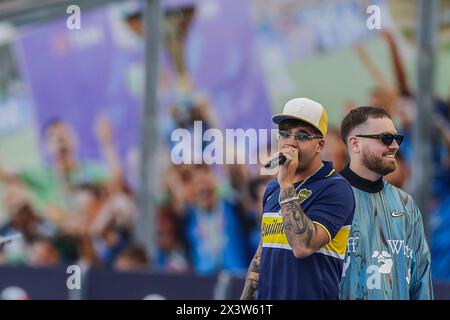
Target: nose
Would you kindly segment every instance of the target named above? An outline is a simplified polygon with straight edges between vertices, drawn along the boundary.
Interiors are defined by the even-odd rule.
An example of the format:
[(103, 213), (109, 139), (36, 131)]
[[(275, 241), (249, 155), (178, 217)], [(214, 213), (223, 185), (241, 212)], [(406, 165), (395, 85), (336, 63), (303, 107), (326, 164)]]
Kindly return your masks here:
[(295, 142), (296, 140), (294, 135), (291, 135), (286, 139), (288, 143), (289, 142), (292, 140)]
[(298, 147), (297, 146), (296, 140), (294, 136), (288, 136), (290, 137), (286, 139), (283, 146), (289, 146), (294, 148)]
[(400, 147), (395, 139), (394, 139), (392, 143), (388, 146), (388, 149), (391, 151), (397, 151), (399, 148)]
[(393, 142), (390, 147), (392, 147), (396, 149), (399, 149), (400, 146), (399, 145), (395, 139), (394, 138)]

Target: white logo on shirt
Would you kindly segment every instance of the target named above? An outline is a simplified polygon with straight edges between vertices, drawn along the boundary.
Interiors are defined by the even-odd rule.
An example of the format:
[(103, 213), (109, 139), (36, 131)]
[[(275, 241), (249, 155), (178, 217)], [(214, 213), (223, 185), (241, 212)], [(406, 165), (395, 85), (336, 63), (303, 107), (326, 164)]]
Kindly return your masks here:
[(391, 213), (392, 217), (398, 217), (402, 216), (406, 214), (406, 212), (402, 211), (404, 212), (399, 212), (395, 210), (394, 209)]
[[(401, 253), (408, 258), (412, 258), (413, 254), (413, 250), (411, 249), (406, 245), (404, 240), (387, 240), (387, 241), (389, 244), (391, 252), (396, 254), (397, 255)], [(403, 251), (402, 249), (403, 247)]]
[[(393, 256), (402, 255), (409, 259), (413, 258), (413, 249), (411, 249), (405, 244), (405, 240), (387, 240), (389, 246), (384, 250), (376, 250), (372, 253), (371, 258), (376, 259), (377, 263), (375, 264), (368, 265), (366, 271), (367, 276), (366, 283), (367, 289), (381, 289), (381, 280), (382, 274), (391, 274), (394, 263)], [(347, 252), (348, 254), (343, 264), (343, 268), (342, 277), (345, 277), (348, 270), (351, 264), (351, 256), (358, 252), (360, 237), (348, 237)], [(411, 270), (408, 268), (405, 281), (409, 284), (411, 277)]]
[(382, 264), (379, 268), (379, 272), (383, 274), (389, 274), (391, 271), (393, 264), (393, 260), (391, 259), (391, 255), (387, 252), (383, 250), (382, 252), (374, 251), (372, 255), (372, 258), (377, 258), (378, 263)]
[(370, 265), (365, 272), (369, 275), (366, 281), (367, 289), (381, 289), (381, 274), (390, 274), (393, 264), (393, 259), (392, 261), (391, 256), (388, 252), (384, 251), (378, 252), (380, 251), (374, 251), (371, 258), (376, 258), (378, 263), (382, 265)]
[(347, 247), (347, 252), (352, 253), (356, 252), (357, 250), (358, 245), (359, 241), (359, 237), (350, 237), (348, 238)]

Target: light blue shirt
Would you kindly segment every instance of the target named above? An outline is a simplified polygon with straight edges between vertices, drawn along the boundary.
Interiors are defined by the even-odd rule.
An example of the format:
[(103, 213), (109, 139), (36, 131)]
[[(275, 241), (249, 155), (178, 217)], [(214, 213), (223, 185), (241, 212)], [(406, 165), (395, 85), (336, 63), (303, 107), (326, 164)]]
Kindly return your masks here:
[(428, 299), (433, 299), (433, 293), (431, 277), (431, 256), (425, 237), (421, 213), (410, 195), (382, 180), (377, 182), (381, 188), (379, 192), (361, 190), (367, 181), (355, 175), (348, 167), (341, 173), (352, 184), (356, 205), (355, 213), (350, 232), (340, 287), (341, 299), (399, 300)]

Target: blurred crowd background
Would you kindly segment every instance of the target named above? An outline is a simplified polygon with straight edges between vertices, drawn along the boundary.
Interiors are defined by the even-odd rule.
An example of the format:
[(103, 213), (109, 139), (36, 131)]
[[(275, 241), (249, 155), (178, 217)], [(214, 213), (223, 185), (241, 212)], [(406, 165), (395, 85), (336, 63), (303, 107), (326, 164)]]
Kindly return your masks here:
[[(340, 121), (347, 112), (358, 105), (381, 105), (392, 115), (399, 131), (406, 136), (397, 158), (398, 169), (385, 178), (394, 185), (411, 192), (411, 178), (417, 168), (411, 159), (416, 147), (412, 142), (412, 130), (418, 107), (416, 100), (417, 56), (417, 6), (415, 1), (361, 0), (312, 1), (302, 0), (182, 0), (162, 1), (161, 33), (158, 63), (157, 116), (158, 146), (151, 151), (157, 154), (158, 163), (144, 164), (155, 167), (156, 174), (148, 183), (157, 190), (155, 230), (157, 251), (152, 254), (136, 233), (142, 211), (139, 204), (140, 133), (145, 85), (143, 2), (122, 0), (81, 10), (81, 30), (71, 30), (66, 27), (67, 14), (45, 18), (33, 17), (14, 24), (4, 20), (0, 25), (0, 236), (22, 233), (23, 237), (0, 248), (0, 265), (45, 267), (62, 264), (130, 271), (156, 271), (209, 275), (224, 271), (243, 276), (259, 242), (262, 198), (266, 184), (273, 176), (260, 174), (259, 165), (233, 164), (224, 165), (188, 164), (175, 165), (171, 160), (171, 132), (176, 128), (193, 129), (193, 121), (202, 120), (203, 130), (214, 128), (272, 129), (271, 115), (282, 109), (284, 102), (293, 97), (305, 96), (321, 102), (329, 113), (330, 122), (323, 159), (332, 161), (338, 171), (347, 164), (346, 151), (340, 137)], [(434, 280), (450, 281), (450, 122), (450, 0), (440, 0), (435, 70), (433, 123), (428, 126), (433, 138), (430, 184), (430, 204), (425, 213), (432, 252)], [(366, 7), (376, 3), (381, 9), (382, 30), (368, 30)]]

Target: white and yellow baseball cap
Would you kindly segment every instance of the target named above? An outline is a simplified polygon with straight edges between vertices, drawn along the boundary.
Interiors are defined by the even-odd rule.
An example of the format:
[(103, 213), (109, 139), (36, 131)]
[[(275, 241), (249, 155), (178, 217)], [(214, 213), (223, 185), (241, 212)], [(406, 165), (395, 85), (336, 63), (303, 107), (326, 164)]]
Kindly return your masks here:
[(328, 117), (325, 108), (319, 103), (310, 99), (306, 98), (295, 98), (288, 101), (284, 106), (282, 114), (277, 114), (272, 117), (272, 121), (276, 124), (278, 124), (282, 121), (288, 119), (294, 119), (303, 121), (311, 125), (317, 129), (322, 133), (323, 137), (325, 137), (327, 132), (327, 123)]

